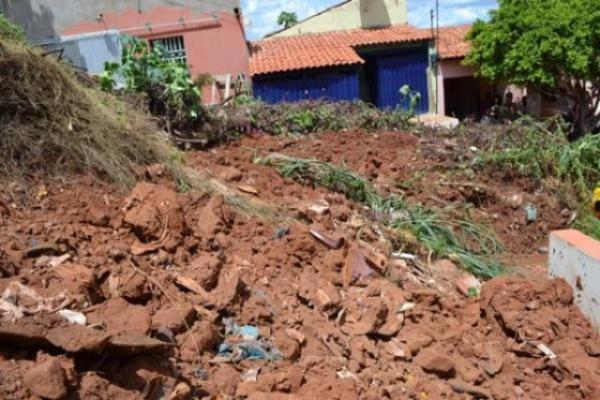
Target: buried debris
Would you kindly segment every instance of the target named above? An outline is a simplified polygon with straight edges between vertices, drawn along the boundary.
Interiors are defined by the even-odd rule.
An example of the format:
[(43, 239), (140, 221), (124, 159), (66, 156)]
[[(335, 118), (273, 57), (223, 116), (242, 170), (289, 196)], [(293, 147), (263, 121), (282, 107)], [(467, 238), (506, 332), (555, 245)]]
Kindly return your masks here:
[(54, 312), (58, 311), (66, 307), (71, 303), (71, 299), (64, 293), (54, 297), (46, 298), (41, 296), (34, 290), (16, 281), (12, 281), (8, 286), (3, 293), (0, 299), (0, 318), (7, 320), (14, 320), (22, 318), (26, 315), (33, 315), (43, 311)]
[[(503, 266), (491, 260), (489, 256), (495, 254), (501, 247), (493, 234), (483, 227), (465, 220), (449, 220), (426, 208), (419, 204), (415, 205), (408, 204), (404, 199), (393, 194), (386, 197), (379, 194), (368, 180), (348, 169), (315, 159), (302, 159), (275, 153), (266, 157), (254, 160), (258, 163), (275, 167), (282, 177), (291, 178), (301, 183), (317, 185), (344, 195), (348, 200), (362, 204), (375, 214), (388, 216), (382, 223), (398, 231), (409, 231), (437, 257), (455, 257), (467, 271), (485, 279), (499, 276), (503, 271)], [(474, 252), (469, 245), (471, 241), (478, 244), (479, 249)]]
[(332, 237), (321, 232), (315, 229), (311, 229), (310, 232), (311, 235), (331, 249), (338, 249), (342, 247), (345, 241), (344, 237)]
[(344, 265), (342, 275), (343, 273), (343, 285), (347, 288), (353, 283), (367, 278), (374, 274), (375, 271), (369, 266), (361, 250), (357, 247), (352, 247), (348, 252)]
[(211, 361), (214, 363), (235, 363), (244, 360), (262, 360), (273, 361), (281, 359), (282, 355), (276, 347), (265, 339), (260, 337), (260, 333), (258, 328), (250, 325), (240, 326), (230, 319), (224, 319), (226, 340), (218, 346), (218, 355)]

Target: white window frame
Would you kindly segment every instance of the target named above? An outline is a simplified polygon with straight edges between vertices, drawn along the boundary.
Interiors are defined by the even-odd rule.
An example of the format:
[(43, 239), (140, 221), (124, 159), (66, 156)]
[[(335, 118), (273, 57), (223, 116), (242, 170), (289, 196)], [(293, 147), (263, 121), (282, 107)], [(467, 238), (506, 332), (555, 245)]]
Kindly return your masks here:
[(164, 58), (167, 60), (172, 61), (180, 62), (187, 65), (187, 52), (185, 46), (184, 37), (180, 35), (181, 36), (176, 36), (153, 39), (150, 40), (151, 47), (153, 47), (157, 44), (161, 44), (165, 54)]

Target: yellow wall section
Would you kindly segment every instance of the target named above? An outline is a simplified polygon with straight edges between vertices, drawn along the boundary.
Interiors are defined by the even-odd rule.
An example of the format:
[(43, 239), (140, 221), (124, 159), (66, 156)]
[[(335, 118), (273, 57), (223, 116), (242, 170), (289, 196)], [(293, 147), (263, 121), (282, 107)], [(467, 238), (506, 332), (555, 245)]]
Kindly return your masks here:
[(310, 18), (286, 30), (280, 32), (273, 35), (273, 37), (290, 36), (311, 33), (316, 33), (359, 28), (368, 28), (385, 26), (406, 24), (408, 20), (407, 0), (353, 0), (349, 2), (333, 8), (319, 15)]

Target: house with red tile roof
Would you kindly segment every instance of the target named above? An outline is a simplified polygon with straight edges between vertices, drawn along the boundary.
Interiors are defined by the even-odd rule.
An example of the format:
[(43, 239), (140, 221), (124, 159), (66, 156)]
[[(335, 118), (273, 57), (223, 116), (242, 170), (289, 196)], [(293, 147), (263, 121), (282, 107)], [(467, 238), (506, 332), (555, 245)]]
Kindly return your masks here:
[[(207, 1), (203, 0), (98, 0), (92, 1), (70, 0), (38, 0), (18, 1), (0, 0), (5, 15), (24, 29), (29, 40), (38, 44), (62, 46), (61, 37), (80, 38), (81, 51), (71, 54), (64, 53), (75, 65), (85, 69), (91, 63), (99, 64), (120, 59), (119, 43), (107, 40), (110, 32), (137, 37), (147, 41), (152, 45), (162, 44), (167, 58), (186, 63), (192, 76), (211, 75), (215, 82), (203, 91), (206, 103), (218, 102), (226, 97), (237, 76), (248, 76), (248, 52), (241, 10), (240, 0)], [(109, 52), (112, 58), (102, 58)]]
[(462, 119), (468, 117), (480, 118), (493, 104), (494, 98), (498, 96), (502, 98), (505, 92), (512, 91), (516, 102), (520, 101), (524, 94), (523, 89), (499, 82), (491, 82), (476, 76), (476, 68), (462, 64), (470, 49), (470, 44), (466, 37), (472, 25), (459, 25), (461, 26), (440, 27), (436, 32), (438, 61), (437, 66), (436, 97), (437, 103), (435, 107), (437, 114), (452, 116)]
[(431, 74), (431, 56), (433, 36), (430, 30), (419, 29), (406, 24), (407, 0), (347, 0), (312, 17), (287, 30), (281, 31), (251, 45), (250, 71), (255, 96), (271, 103), (312, 99), (345, 100), (362, 100), (372, 103), (381, 108), (394, 108), (404, 102), (398, 90), (406, 84), (421, 94), (421, 102), (417, 111), (422, 114), (431, 111), (430, 102), (434, 80)]

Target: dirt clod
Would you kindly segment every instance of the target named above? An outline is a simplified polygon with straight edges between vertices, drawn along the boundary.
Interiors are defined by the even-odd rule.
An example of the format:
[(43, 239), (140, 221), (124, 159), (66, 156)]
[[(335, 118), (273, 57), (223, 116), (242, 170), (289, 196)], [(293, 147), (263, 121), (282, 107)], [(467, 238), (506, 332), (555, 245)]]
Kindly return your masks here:
[(421, 366), (424, 371), (435, 374), (443, 378), (452, 377), (455, 373), (455, 364), (450, 357), (445, 355), (437, 349), (427, 349), (420, 353), (416, 359), (417, 363)]
[[(596, 399), (600, 366), (600, 337), (577, 308), (573, 291), (564, 281), (548, 281), (538, 249), (546, 244), (547, 230), (562, 226), (560, 210), (534, 182), (474, 174), (474, 185), (458, 184), (444, 174), (448, 160), (421, 151), (442, 146), (447, 153), (462, 146), (445, 147), (443, 139), (397, 132), (368, 135), (355, 131), (290, 139), (256, 135), (203, 152), (186, 152), (186, 168), (208, 171), (237, 183), (223, 183), (216, 196), (191, 190), (178, 193), (168, 170), (140, 168), (142, 178), (153, 182), (140, 184), (127, 195), (113, 185), (83, 177), (34, 183), (36, 188), (45, 187), (44, 197), (33, 206), (0, 196), (11, 211), (0, 219), (0, 294), (7, 293), (0, 301), (0, 398), (23, 400), (42, 396), (29, 387), (44, 380), (23, 377), (55, 360), (61, 365), (65, 393), (54, 384), (51, 396), (97, 400), (231, 398), (303, 400), (314, 399), (480, 399), (501, 400)], [(454, 254), (437, 261), (410, 230), (393, 228), (388, 222), (390, 211), (372, 212), (339, 194), (281, 177), (276, 169), (254, 163), (247, 149), (255, 148), (259, 154), (277, 152), (300, 158), (318, 158), (363, 173), (382, 194), (398, 194), (409, 204), (448, 213), (450, 219), (469, 217), (493, 228), (520, 269), (507, 277), (476, 281), (470, 275), (461, 287), (457, 281), (466, 275)], [(522, 193), (523, 202), (539, 206), (540, 221), (524, 226), (522, 207), (514, 210), (501, 193)], [(86, 326), (71, 324), (59, 315), (59, 309), (85, 315)], [(259, 346), (276, 348), (277, 360), (264, 360)], [(330, 247), (309, 233), (313, 227), (334, 241)], [(38, 249), (36, 257), (27, 257), (27, 251), (44, 242), (57, 245)], [(266, 204), (279, 215), (265, 214), (257, 205)], [(227, 333), (237, 327), (246, 333), (244, 348), (241, 335)], [(60, 374), (56, 371), (42, 374), (58, 383)], [(410, 216), (398, 211), (392, 217), (402, 221)], [(225, 357), (225, 342), (235, 354)], [(256, 189), (244, 194), (237, 185)]]
[(23, 376), (23, 381), (25, 384), (34, 395), (47, 399), (54, 400), (62, 399), (67, 393), (67, 388), (65, 382), (65, 376), (59, 361), (55, 359), (51, 359), (34, 367)]

